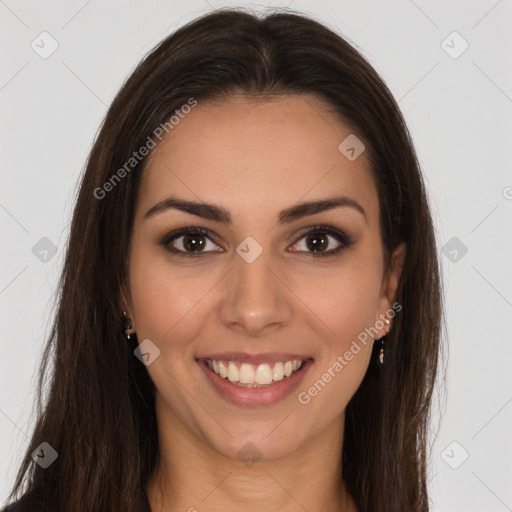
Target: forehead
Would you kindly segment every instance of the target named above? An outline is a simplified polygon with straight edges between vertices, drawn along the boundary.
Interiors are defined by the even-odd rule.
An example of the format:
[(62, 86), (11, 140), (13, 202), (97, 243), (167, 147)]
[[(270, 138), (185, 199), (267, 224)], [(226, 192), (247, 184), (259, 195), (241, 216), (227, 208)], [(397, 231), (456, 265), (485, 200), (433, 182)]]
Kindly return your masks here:
[(299, 201), (319, 199), (339, 194), (349, 196), (362, 203), (369, 216), (378, 215), (378, 197), (365, 152), (351, 162), (340, 150), (339, 145), (354, 132), (328, 109), (325, 103), (310, 95), (276, 97), (269, 99), (236, 96), (221, 102), (200, 102), (182, 118), (149, 155), (142, 179), (138, 205), (146, 208), (170, 195), (196, 200), (212, 201), (229, 207), (235, 215), (252, 214), (256, 211), (276, 211)]

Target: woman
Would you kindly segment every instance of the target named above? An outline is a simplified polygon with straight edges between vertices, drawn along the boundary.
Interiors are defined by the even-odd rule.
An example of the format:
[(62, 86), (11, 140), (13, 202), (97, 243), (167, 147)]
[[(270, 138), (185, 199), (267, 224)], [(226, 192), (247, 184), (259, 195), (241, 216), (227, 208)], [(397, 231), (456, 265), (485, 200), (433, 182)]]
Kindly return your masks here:
[(40, 374), (39, 390), (48, 371), (51, 375), (49, 395), (44, 405), (39, 395), (39, 416), (11, 496), (9, 512), (28, 511), (298, 510), (319, 511), (427, 511), (429, 507), (426, 472), (428, 419), (437, 369), (442, 315), (441, 288), (434, 230), (419, 166), (404, 120), (392, 95), (370, 64), (343, 39), (309, 17), (277, 12), (261, 18), (236, 10), (220, 10), (197, 19), (168, 37), (140, 63), (114, 100), (90, 154), (76, 204), (60, 287), (59, 306)]

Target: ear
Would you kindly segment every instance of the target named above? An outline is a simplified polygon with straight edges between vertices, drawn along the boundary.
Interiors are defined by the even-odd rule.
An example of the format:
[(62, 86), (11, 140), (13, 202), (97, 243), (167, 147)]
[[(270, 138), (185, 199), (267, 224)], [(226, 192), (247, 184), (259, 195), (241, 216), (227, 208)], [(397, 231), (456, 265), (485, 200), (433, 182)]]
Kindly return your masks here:
[[(389, 313), (385, 314), (390, 310), (394, 311), (392, 305), (395, 303), (398, 286), (406, 254), (406, 245), (404, 241), (396, 247), (391, 256), (390, 267), (384, 276), (381, 287), (381, 292), (377, 314), (376, 322), (385, 318), (389, 318)], [(379, 338), (385, 336), (391, 327), (391, 322), (382, 328)], [(401, 307), (397, 309), (399, 311)]]

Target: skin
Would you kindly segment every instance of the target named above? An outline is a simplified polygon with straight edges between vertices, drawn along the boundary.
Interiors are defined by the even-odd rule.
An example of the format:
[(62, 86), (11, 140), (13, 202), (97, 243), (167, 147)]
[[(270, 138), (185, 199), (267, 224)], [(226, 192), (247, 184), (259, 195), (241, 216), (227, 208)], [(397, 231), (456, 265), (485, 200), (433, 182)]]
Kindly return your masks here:
[[(160, 349), (160, 356), (146, 368), (155, 384), (161, 463), (146, 489), (153, 512), (166, 510), (295, 512), (356, 511), (354, 502), (335, 477), (339, 475), (346, 407), (365, 375), (370, 359), (373, 339), (305, 406), (297, 401), (297, 394), (313, 385), (366, 328), (372, 326), (392, 307), (405, 254), (403, 244), (394, 251), (389, 272), (384, 271), (377, 191), (365, 153), (350, 162), (337, 147), (352, 131), (329, 112), (324, 104), (313, 96), (287, 96), (269, 100), (235, 96), (221, 103), (200, 102), (149, 155), (136, 205), (124, 307), (133, 322), (139, 342), (148, 338)], [(224, 351), (290, 352), (308, 355), (315, 359), (298, 391), (276, 404), (254, 408), (234, 405), (218, 395), (196, 362), (197, 356)], [(145, 219), (148, 209), (171, 195), (187, 200), (214, 203), (229, 211), (234, 219), (230, 226), (170, 208)], [(366, 218), (353, 207), (338, 207), (281, 225), (277, 223), (278, 212), (299, 202), (329, 198), (340, 194), (354, 199), (365, 209)], [(198, 258), (170, 254), (157, 240), (176, 229), (196, 226), (210, 230), (212, 237), (198, 236), (207, 244)], [(303, 234), (319, 223), (345, 231), (355, 242), (334, 256), (312, 257), (315, 248)], [(248, 236), (252, 236), (264, 250), (250, 265), (236, 253), (236, 247)], [(261, 453), (261, 460), (249, 467), (238, 458), (237, 452), (250, 441)], [(183, 236), (172, 241), (173, 246), (186, 252)], [(325, 252), (341, 245), (329, 236)], [(376, 338), (383, 336), (390, 326), (383, 326)]]

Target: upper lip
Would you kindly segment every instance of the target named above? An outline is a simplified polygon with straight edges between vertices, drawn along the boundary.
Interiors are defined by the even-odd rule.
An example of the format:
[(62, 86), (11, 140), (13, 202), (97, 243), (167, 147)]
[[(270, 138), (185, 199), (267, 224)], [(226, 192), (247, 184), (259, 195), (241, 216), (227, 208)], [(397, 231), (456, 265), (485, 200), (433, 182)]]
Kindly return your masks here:
[(270, 364), (289, 361), (298, 360), (304, 361), (308, 359), (313, 359), (309, 356), (301, 354), (269, 352), (256, 354), (252, 354), (244, 352), (224, 352), (220, 353), (210, 353), (196, 358), (199, 359), (207, 359), (219, 361), (235, 361), (244, 362), (250, 364), (261, 364), (266, 363)]

